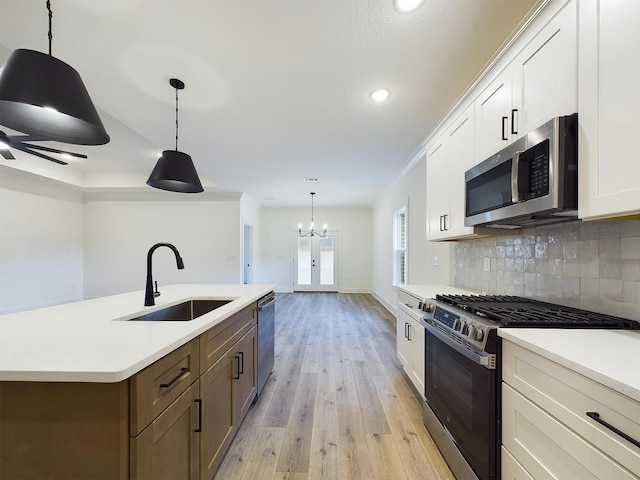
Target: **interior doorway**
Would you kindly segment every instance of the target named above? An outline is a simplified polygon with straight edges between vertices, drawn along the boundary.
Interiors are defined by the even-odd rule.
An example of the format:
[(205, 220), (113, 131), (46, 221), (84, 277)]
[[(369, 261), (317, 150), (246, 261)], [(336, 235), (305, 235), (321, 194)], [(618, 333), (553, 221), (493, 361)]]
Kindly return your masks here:
[(251, 284), (253, 281), (253, 274), (252, 267), (253, 269), (252, 254), (252, 226), (248, 224), (244, 224), (243, 227), (243, 284)]
[(296, 232), (294, 239), (294, 291), (320, 291), (337, 292), (339, 288), (338, 251), (338, 232), (328, 232), (324, 237), (317, 235), (306, 237), (300, 237)]

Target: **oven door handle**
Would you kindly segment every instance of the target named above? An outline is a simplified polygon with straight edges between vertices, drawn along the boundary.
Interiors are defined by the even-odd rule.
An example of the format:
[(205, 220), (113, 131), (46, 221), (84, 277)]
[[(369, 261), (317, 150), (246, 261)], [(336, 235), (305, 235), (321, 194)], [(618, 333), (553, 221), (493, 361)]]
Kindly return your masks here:
[(483, 366), (488, 369), (496, 369), (496, 355), (484, 352), (480, 353), (469, 350), (438, 330), (424, 319), (421, 319), (420, 322), (425, 328), (427, 332), (431, 334), (440, 340), (448, 346), (464, 356), (468, 359), (479, 365)]

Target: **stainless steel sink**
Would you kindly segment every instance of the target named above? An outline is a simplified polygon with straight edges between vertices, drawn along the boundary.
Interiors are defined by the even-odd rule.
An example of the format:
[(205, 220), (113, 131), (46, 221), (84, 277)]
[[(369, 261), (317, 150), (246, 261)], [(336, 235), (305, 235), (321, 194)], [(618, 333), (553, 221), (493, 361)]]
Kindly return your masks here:
[(234, 300), (217, 300), (202, 299), (200, 300), (191, 300), (150, 313), (130, 319), (129, 321), (190, 321), (225, 305)]

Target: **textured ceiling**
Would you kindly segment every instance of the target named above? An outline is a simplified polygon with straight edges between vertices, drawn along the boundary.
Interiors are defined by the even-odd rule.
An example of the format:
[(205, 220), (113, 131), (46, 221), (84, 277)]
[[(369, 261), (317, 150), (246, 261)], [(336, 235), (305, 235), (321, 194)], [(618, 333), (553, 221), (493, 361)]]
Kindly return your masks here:
[[(392, 0), (182, 0), (53, 0), (53, 55), (72, 65), (81, 75), (113, 141), (104, 147), (76, 147), (90, 158), (62, 167), (16, 153), (16, 165), (28, 165), (30, 170), (70, 175), (79, 178), (78, 184), (93, 188), (121, 187), (147, 189), (144, 182), (155, 163), (155, 153), (174, 147), (174, 91), (167, 81), (175, 76), (187, 83), (180, 95), (180, 150), (190, 154), (209, 191), (247, 192), (260, 202), (272, 205), (308, 205), (308, 191), (317, 191), (316, 205), (371, 205), (379, 192), (405, 168), (426, 136), (471, 83), (539, 0), (427, 0), (416, 13), (400, 14), (393, 9)], [(15, 47), (47, 52), (47, 15), (44, 0), (0, 0), (0, 60), (2, 64)], [(387, 103), (375, 104), (367, 96), (377, 87), (387, 87), (392, 93)], [(316, 176), (320, 181), (310, 186), (303, 178)]]

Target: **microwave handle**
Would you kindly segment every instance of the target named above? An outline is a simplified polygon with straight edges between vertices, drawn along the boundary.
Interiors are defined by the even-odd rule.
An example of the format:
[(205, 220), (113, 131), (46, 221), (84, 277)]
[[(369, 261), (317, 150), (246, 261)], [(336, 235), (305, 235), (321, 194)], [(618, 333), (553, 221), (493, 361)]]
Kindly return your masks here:
[(521, 201), (520, 197), (519, 188), (518, 178), (519, 162), (522, 151), (515, 151), (512, 161), (511, 179), (512, 201), (513, 204), (519, 203)]

